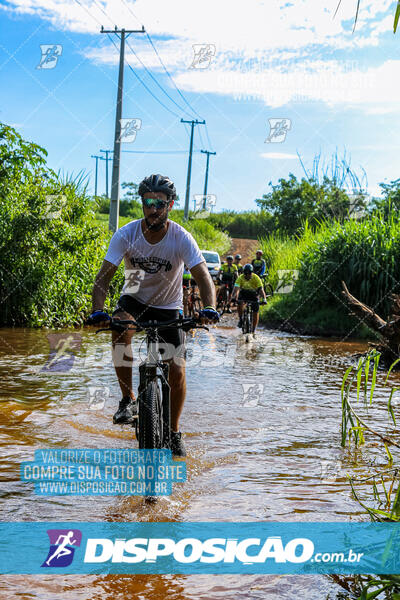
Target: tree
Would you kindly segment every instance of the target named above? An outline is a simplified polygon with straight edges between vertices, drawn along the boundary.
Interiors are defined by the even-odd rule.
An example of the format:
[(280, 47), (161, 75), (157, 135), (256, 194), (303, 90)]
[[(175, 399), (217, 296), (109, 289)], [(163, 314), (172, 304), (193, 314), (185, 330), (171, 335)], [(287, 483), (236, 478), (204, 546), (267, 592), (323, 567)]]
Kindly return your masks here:
[(258, 206), (272, 215), (273, 221), (273, 228), (289, 235), (294, 235), (301, 230), (306, 219), (312, 225), (326, 219), (343, 221), (350, 217), (353, 209), (365, 208), (365, 197), (361, 192), (356, 198), (356, 202), (351, 202), (348, 193), (334, 181), (324, 176), (321, 183), (313, 179), (302, 178), (301, 182), (291, 173), (288, 180), (280, 179), (278, 185), (271, 185), (273, 191), (256, 200)]
[(373, 211), (379, 211), (386, 221), (391, 216), (395, 216), (397, 217), (400, 211), (400, 177), (399, 179), (392, 181), (388, 184), (381, 183), (380, 186), (383, 193), (383, 198), (374, 198), (372, 206)]

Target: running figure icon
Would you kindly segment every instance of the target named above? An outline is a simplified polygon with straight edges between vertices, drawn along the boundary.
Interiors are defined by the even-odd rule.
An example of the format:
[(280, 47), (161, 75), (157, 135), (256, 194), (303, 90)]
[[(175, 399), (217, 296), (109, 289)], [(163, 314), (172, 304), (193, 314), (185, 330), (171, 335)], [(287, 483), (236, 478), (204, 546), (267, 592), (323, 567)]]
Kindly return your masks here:
[[(54, 558), (64, 556), (72, 553), (71, 549), (66, 546), (69, 545), (77, 544), (77, 540), (72, 539), (74, 534), (71, 529), (66, 535), (60, 535), (56, 542), (57, 548), (50, 558), (46, 562), (47, 565), (50, 566), (50, 563)], [(61, 538), (64, 540), (60, 543)]]

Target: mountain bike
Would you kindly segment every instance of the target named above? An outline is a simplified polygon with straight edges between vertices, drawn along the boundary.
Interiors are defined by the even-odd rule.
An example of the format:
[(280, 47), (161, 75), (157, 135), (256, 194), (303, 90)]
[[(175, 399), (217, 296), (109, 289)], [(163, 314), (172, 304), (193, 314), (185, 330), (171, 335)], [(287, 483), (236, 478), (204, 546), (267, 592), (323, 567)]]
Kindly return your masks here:
[(197, 294), (197, 289), (196, 287), (192, 287), (188, 297), (188, 316), (190, 316), (194, 317), (196, 313), (203, 309), (202, 308), (201, 299), (198, 293)]
[(218, 293), (217, 302), (217, 310), (222, 309), (221, 315), (226, 312), (230, 312), (230, 284), (228, 283), (222, 283), (220, 289)]
[(202, 309), (201, 299), (197, 291), (197, 286), (191, 286), (189, 292), (189, 288), (183, 288), (183, 300), (184, 316), (186, 317), (195, 316), (196, 313), (200, 312)]
[[(253, 305), (253, 301), (246, 301), (242, 314), (242, 331), (245, 338), (247, 344), (250, 340), (250, 334), (254, 333), (253, 328), (253, 312), (254, 314)], [(260, 300), (260, 305), (265, 304), (264, 300)]]
[(138, 409), (138, 415), (134, 422), (136, 437), (140, 449), (153, 449), (170, 448), (171, 426), (170, 403), (170, 387), (168, 381), (169, 365), (162, 361), (159, 344), (160, 342), (159, 329), (164, 329), (168, 327), (176, 327), (186, 332), (192, 329), (204, 329), (208, 331), (207, 327), (200, 324), (197, 318), (185, 318), (181, 316), (179, 318), (168, 321), (158, 321), (138, 322), (134, 320), (120, 320), (112, 318), (108, 328), (100, 329), (95, 332), (115, 330), (121, 332), (125, 330), (145, 331), (148, 352), (146, 358), (139, 366)]

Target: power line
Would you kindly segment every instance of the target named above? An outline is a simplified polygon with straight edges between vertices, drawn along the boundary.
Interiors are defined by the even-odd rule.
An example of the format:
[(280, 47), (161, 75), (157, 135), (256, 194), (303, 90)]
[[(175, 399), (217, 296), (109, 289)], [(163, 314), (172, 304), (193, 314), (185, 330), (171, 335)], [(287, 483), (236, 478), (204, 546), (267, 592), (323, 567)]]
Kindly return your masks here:
[(206, 145), (205, 145), (202, 137), (201, 128), (199, 130), (200, 143), (202, 148), (205, 148)]
[[(157, 151), (153, 151), (133, 150), (122, 150), (121, 152), (129, 153), (146, 154), (187, 154), (189, 150), (173, 150), (161, 151), (163, 150)], [(193, 152), (199, 153), (202, 151), (198, 150), (197, 150)]]
[(208, 130), (207, 124), (205, 124), (206, 137), (207, 137), (209, 147), (212, 149), (213, 149), (213, 146), (211, 142)]
[(130, 49), (133, 53), (134, 55), (144, 68), (147, 73), (149, 74), (152, 79), (161, 90), (177, 107), (180, 110), (186, 114), (191, 117), (192, 115), (189, 113), (175, 101), (161, 85), (146, 66), (137, 54), (130, 45), (128, 41), (127, 44)]
[(140, 22), (139, 18), (136, 15), (131, 9), (129, 5), (123, 0), (121, 0), (123, 4), (127, 7), (129, 11), (135, 19), (137, 19), (138, 22)]
[[(145, 88), (155, 100), (169, 112), (179, 119), (179, 115), (172, 110), (156, 97), (151, 90), (144, 82), (135, 71), (128, 61), (125, 59), (127, 65), (132, 72), (139, 81)], [(117, 50), (119, 50), (118, 49), (111, 37), (110, 39), (112, 43), (113, 43)]]
[(182, 98), (186, 104), (193, 112), (195, 114), (201, 119), (203, 119), (202, 118), (186, 99), (177, 86), (174, 81), (168, 70), (164, 64), (149, 34), (146, 32), (147, 37), (162, 66), (179, 94)]
[(84, 9), (87, 14), (92, 18), (100, 25), (101, 25), (101, 22), (89, 12), (89, 10), (79, 1), (81, 0), (75, 0), (76, 3), (83, 9)]

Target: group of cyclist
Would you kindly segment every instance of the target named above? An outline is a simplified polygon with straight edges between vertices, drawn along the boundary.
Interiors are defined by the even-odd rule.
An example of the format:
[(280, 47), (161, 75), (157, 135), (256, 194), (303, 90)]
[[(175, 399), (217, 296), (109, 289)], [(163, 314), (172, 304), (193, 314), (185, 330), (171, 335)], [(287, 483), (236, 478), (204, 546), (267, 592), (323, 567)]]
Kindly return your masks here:
[[(266, 265), (265, 261), (262, 257), (263, 253), (262, 250), (257, 250), (256, 255), (252, 262), (244, 265), (241, 264), (242, 255), (238, 254), (234, 256), (230, 255), (226, 256), (226, 262), (222, 263), (216, 283), (219, 287), (217, 295), (217, 306), (221, 304), (223, 293), (227, 290), (226, 312), (231, 313), (231, 303), (237, 304), (239, 318), (238, 327), (242, 327), (243, 303), (251, 303), (253, 311), (253, 321), (252, 328), (254, 333), (258, 323), (259, 317), (259, 296), (266, 302), (266, 297), (262, 279), (266, 271)], [(185, 314), (190, 314), (190, 306), (194, 303), (189, 301), (189, 296), (196, 297), (196, 283), (190, 272), (185, 266), (183, 277), (183, 302)]]

